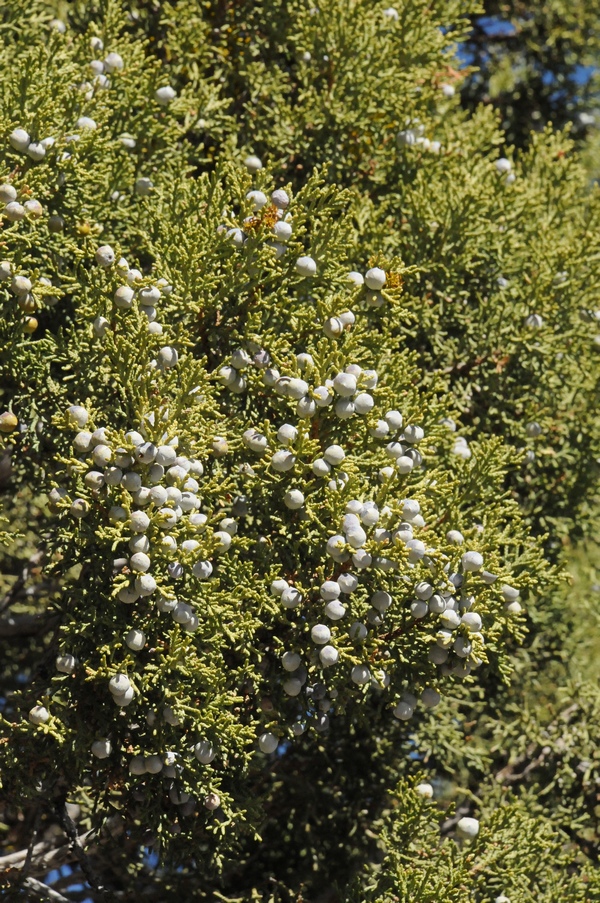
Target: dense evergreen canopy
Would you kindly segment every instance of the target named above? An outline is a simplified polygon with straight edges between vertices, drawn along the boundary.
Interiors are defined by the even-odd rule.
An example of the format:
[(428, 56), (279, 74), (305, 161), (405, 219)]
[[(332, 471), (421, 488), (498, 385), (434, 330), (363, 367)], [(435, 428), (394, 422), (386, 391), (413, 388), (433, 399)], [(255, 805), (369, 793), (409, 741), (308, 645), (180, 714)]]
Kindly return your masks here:
[(461, 48), (461, 58), (476, 70), (461, 82), (462, 101), (473, 110), (478, 103), (492, 103), (501, 113), (503, 126), (510, 141), (522, 145), (529, 143), (531, 131), (539, 132), (551, 121), (557, 129), (571, 126), (578, 140), (595, 133), (598, 124), (598, 64), (600, 45), (600, 11), (596, 3), (558, 0), (541, 3), (526, 3), (521, 0), (487, 0), (471, 19), (471, 32)]

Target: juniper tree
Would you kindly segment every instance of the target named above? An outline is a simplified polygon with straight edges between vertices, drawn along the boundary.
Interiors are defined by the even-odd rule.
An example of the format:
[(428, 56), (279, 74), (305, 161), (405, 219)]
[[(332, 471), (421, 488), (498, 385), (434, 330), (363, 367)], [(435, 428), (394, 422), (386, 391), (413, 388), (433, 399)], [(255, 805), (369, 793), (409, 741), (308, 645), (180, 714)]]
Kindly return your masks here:
[[(209, 168), (219, 148), (234, 146), (264, 158), (282, 184), (302, 185), (307, 172), (319, 167), (329, 181), (352, 189), (355, 226), (353, 264), (368, 267), (370, 258), (383, 253), (416, 268), (405, 280), (404, 319), (393, 321), (399, 344), (416, 349), (426, 370), (442, 371), (460, 404), (466, 429), (502, 433), (517, 448), (538, 452), (536, 465), (526, 464), (516, 488), (531, 513), (533, 527), (541, 532), (569, 524), (574, 506), (579, 506), (578, 525), (586, 523), (585, 499), (598, 478), (589, 460), (595, 458), (599, 439), (586, 415), (597, 396), (594, 346), (587, 321), (594, 318), (596, 196), (588, 193), (587, 175), (565, 135), (542, 134), (531, 153), (513, 167), (506, 139), (492, 110), (480, 109), (470, 118), (458, 110), (456, 61), (450, 41), (460, 41), (468, 31), (467, 9), (460, 4), (410, 4), (385, 10), (365, 2), (311, 6), (243, 4), (209, 4), (201, 11), (194, 3), (141, 8), (129, 29), (140, 40), (149, 29), (157, 58), (171, 61), (170, 84), (190, 108), (187, 157), (199, 169)], [(583, 367), (590, 377), (578, 390), (581, 407), (559, 385), (569, 385)], [(192, 67), (184, 62), (196, 46), (204, 48)], [(540, 436), (528, 437), (528, 423), (542, 425)]]
[(483, 3), (481, 9), (471, 19), (472, 29), (462, 49), (462, 56), (474, 69), (461, 85), (462, 101), (472, 109), (481, 102), (491, 103), (501, 111), (503, 125), (512, 140), (521, 145), (528, 143), (531, 131), (541, 131), (549, 121), (559, 128), (572, 125), (579, 140), (594, 132), (598, 95), (597, 72), (599, 41), (597, 8), (592, 4), (539, 3), (497, 2)]
[[(128, 19), (120, 6), (71, 5), (56, 22), (45, 4), (3, 10), (2, 145), (2, 430), (12, 470), (4, 495), (6, 566), (23, 574), (6, 585), (3, 660), (8, 695), (2, 713), (4, 815), (10, 839), (10, 894), (44, 894), (44, 876), (61, 855), (77, 862), (94, 898), (132, 896), (131, 887), (160, 900), (184, 893), (198, 899), (433, 899), (495, 899), (552, 899), (551, 883), (561, 881), (561, 899), (592, 899), (593, 879), (573, 851), (592, 857), (595, 827), (588, 810), (595, 773), (591, 765), (566, 791), (560, 744), (540, 758), (533, 743), (543, 731), (556, 737), (555, 716), (525, 728), (522, 671), (538, 672), (571, 626), (555, 550), (563, 537), (582, 533), (591, 510), (597, 437), (594, 291), (597, 201), (564, 135), (545, 134), (514, 164), (498, 151), (504, 137), (489, 109), (465, 116), (447, 88), (456, 61), (447, 37), (464, 35), (466, 9), (455, 3), (390, 7), (330, 2), (313, 11), (302, 4), (143, 5)], [(502, 773), (511, 741), (528, 775), (543, 766), (558, 818), (529, 790), (522, 801), (489, 776)], [(572, 736), (581, 763), (594, 745), (586, 726), (597, 704), (593, 690), (583, 689)], [(445, 773), (471, 773), (439, 793)], [(388, 845), (388, 860), (378, 868), (378, 844)], [(464, 734), (476, 725), (474, 752)]]

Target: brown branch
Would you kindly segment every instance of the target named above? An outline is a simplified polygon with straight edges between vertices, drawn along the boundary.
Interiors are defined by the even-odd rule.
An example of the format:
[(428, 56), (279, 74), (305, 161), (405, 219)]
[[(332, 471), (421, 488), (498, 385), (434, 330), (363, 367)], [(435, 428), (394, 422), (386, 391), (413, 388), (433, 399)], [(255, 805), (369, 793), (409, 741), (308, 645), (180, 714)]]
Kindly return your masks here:
[(94, 872), (79, 835), (76, 826), (69, 813), (65, 802), (56, 806), (56, 811), (60, 822), (69, 839), (71, 848), (89, 885), (101, 895), (101, 899), (105, 899), (105, 889), (102, 884), (98, 880)]
[(511, 765), (507, 765), (506, 767), (496, 774), (496, 782), (511, 783), (523, 780), (536, 768), (543, 763), (547, 756), (552, 752), (551, 747), (545, 746), (535, 758), (531, 759), (521, 772), (516, 772), (515, 769), (526, 762), (528, 757), (521, 757), (516, 762)]
[[(59, 844), (51, 844), (45, 841), (35, 845), (32, 849), (30, 863), (32, 871), (37, 875), (43, 876), (52, 868), (74, 861), (77, 857), (73, 850), (68, 846), (68, 837), (59, 838)], [(0, 873), (12, 869), (23, 869), (28, 857), (28, 848), (0, 857)], [(96, 833), (93, 829), (79, 837), (79, 842), (84, 849), (96, 838)]]
[[(551, 746), (546, 745), (540, 749), (540, 743), (533, 743), (528, 747), (527, 751), (512, 763), (508, 764), (497, 773), (495, 779), (498, 783), (505, 782), (512, 783), (526, 778), (536, 768), (554, 751)], [(546, 728), (548, 735), (553, 730), (559, 727), (559, 721), (566, 722), (578, 711), (579, 707), (578, 703), (573, 703), (559, 713), (556, 717)], [(525, 766), (522, 771), (517, 771), (521, 766)]]
[(41, 817), (41, 808), (39, 802), (36, 806), (32, 832), (27, 854), (22, 873), (24, 877), (28, 875), (30, 869), (36, 837), (38, 834)]
[(68, 899), (60, 893), (43, 883), (34, 878), (30, 877), (25, 880), (24, 885), (45, 899), (52, 901), (55, 903), (71, 903)]
[(44, 632), (48, 632), (54, 628), (61, 616), (55, 615), (49, 617), (44, 613), (40, 613), (33, 615), (26, 614), (20, 615), (10, 615), (4, 618), (0, 619), (0, 637), (19, 637), (34, 636)]
[(597, 844), (583, 837), (573, 828), (569, 825), (561, 824), (562, 829), (588, 858), (597, 865), (600, 860), (600, 855)]
[(43, 549), (37, 549), (25, 564), (20, 575), (12, 586), (0, 601), (0, 614), (13, 604), (23, 589), (33, 569), (41, 565), (45, 553)]

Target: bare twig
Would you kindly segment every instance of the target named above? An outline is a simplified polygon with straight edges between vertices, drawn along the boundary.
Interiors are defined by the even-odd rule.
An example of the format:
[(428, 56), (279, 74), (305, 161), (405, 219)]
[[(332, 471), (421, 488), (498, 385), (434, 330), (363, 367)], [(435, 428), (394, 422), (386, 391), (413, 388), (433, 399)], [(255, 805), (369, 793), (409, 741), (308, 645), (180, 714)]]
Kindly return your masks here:
[(29, 888), (34, 891), (42, 897), (55, 903), (71, 903), (68, 899), (60, 893), (43, 883), (34, 878), (30, 877), (24, 881), (24, 886)]
[(105, 899), (104, 888), (95, 875), (79, 834), (76, 826), (68, 812), (65, 802), (63, 801), (57, 805), (56, 810), (59, 820), (69, 839), (71, 847), (90, 886), (101, 895), (101, 899)]
[(12, 586), (0, 601), (0, 613), (10, 607), (19, 595), (28, 580), (33, 569), (37, 567), (42, 563), (45, 552), (43, 549), (37, 549), (25, 564), (20, 575)]
[[(548, 745), (542, 746), (538, 743), (531, 743), (525, 753), (496, 773), (495, 780), (499, 783), (511, 783), (526, 779), (550, 754), (559, 752), (558, 747), (553, 748)], [(548, 736), (559, 727), (559, 722), (568, 722), (580, 707), (577, 703), (572, 703), (556, 716), (554, 720), (547, 726), (546, 731)]]
[[(0, 857), (0, 872), (13, 868), (22, 868), (27, 860), (28, 853), (28, 849), (23, 849)], [(36, 866), (42, 863), (45, 865), (47, 861), (46, 854), (52, 854), (58, 852), (60, 848), (54, 847), (46, 842), (42, 842), (32, 847), (31, 859), (31, 863)]]
[[(77, 858), (74, 852), (67, 843), (67, 838), (58, 838), (56, 843), (51, 844), (45, 841), (35, 845), (32, 850), (30, 868), (35, 874), (43, 876), (51, 869), (72, 861)], [(28, 848), (0, 857), (0, 873), (12, 868), (22, 869), (27, 860)], [(97, 835), (93, 829), (79, 837), (79, 843), (84, 848), (94, 841)]]
[(31, 865), (36, 837), (38, 833), (41, 815), (41, 810), (39, 802), (36, 807), (31, 839), (28, 847), (27, 854), (23, 868), (23, 875), (24, 877), (28, 875)]
[(525, 764), (527, 757), (521, 757), (515, 762), (507, 766), (496, 774), (496, 781), (500, 783), (511, 783), (523, 780), (534, 770), (541, 764), (552, 751), (550, 747), (545, 746), (537, 756), (530, 760), (522, 771), (516, 771), (517, 768)]
[(55, 615), (49, 617), (44, 612), (32, 615), (28, 614), (18, 615), (9, 615), (0, 619), (0, 637), (18, 637), (33, 636), (43, 632), (47, 632), (53, 629), (58, 622), (59, 617)]

